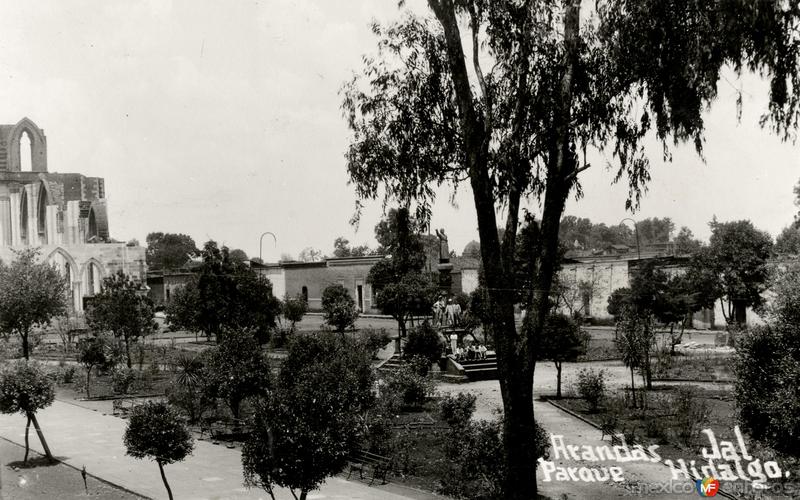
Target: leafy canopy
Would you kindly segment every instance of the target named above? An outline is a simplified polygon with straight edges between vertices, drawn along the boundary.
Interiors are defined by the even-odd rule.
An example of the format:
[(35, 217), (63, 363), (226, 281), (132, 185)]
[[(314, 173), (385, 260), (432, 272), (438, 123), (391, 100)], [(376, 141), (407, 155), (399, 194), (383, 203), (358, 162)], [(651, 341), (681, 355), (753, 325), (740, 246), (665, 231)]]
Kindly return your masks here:
[(128, 340), (135, 340), (142, 336), (148, 335), (155, 331), (158, 327), (154, 320), (154, 307), (151, 300), (145, 295), (141, 285), (119, 270), (118, 272), (103, 279), (101, 292), (94, 297), (86, 315), (89, 326), (98, 331), (111, 331), (116, 337)]
[(205, 333), (208, 337), (219, 336), (224, 329), (251, 329), (260, 340), (265, 342), (275, 325), (275, 321), (280, 312), (280, 301), (272, 295), (272, 283), (265, 276), (258, 275), (243, 263), (232, 258), (227, 247), (219, 247), (215, 241), (209, 241), (204, 246), (202, 253), (203, 263), (197, 268), (197, 275), (183, 289), (176, 293), (167, 308), (167, 320), (176, 327)]
[(55, 394), (53, 383), (47, 376), (42, 367), (37, 363), (24, 360), (20, 360), (5, 368), (0, 373), (0, 413), (18, 413), (27, 414), (36, 412), (51, 405), (54, 400)]
[(150, 401), (133, 407), (124, 436), (124, 442), (127, 449), (127, 454), (137, 459), (150, 458), (163, 465), (181, 461), (193, 451), (194, 442), (190, 432), (178, 415), (167, 403)]
[(16, 259), (9, 265), (0, 260), (0, 331), (5, 334), (16, 333), (22, 337), (24, 354), (27, 359), (28, 346), (27, 335), (33, 327), (45, 325), (54, 317), (65, 314), (68, 306), (67, 296), (68, 286), (65, 278), (50, 263), (38, 262), (40, 252), (36, 249), (27, 249), (16, 253)]
[(215, 347), (206, 351), (201, 355), (205, 367), (203, 372), (205, 392), (209, 396), (223, 399), (227, 403), (235, 418), (239, 418), (240, 404), (247, 398), (263, 394), (270, 386), (270, 367), (259, 345), (249, 331), (232, 330), (226, 332), (224, 339)]
[(198, 252), (195, 242), (190, 236), (183, 234), (156, 232), (152, 232), (147, 235), (146, 242), (147, 246), (146, 253), (146, 262), (149, 270), (176, 269), (183, 267), (190, 262), (191, 257)]
[(315, 335), (301, 336), (293, 338), (288, 353), (274, 387), (257, 406), (251, 434), (243, 448), (242, 457), (246, 484), (261, 487), (271, 492), (274, 485), (300, 490), (306, 493), (319, 487), (326, 478), (343, 470), (347, 462), (347, 456), (357, 449), (361, 433), (363, 413), (373, 404), (372, 386), (371, 353), (361, 342), (327, 333)]
[(321, 304), (323, 311), (323, 316), (325, 323), (334, 328), (339, 332), (343, 332), (348, 329), (353, 327), (359, 315), (359, 313), (354, 300), (347, 289), (340, 284), (334, 284), (326, 287), (323, 291), (321, 300)]

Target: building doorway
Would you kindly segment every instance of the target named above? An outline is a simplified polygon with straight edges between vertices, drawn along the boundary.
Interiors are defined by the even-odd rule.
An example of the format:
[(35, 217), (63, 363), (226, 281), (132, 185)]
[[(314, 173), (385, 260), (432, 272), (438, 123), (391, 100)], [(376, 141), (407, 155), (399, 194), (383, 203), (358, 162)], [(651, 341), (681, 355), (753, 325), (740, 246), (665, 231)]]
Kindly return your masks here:
[(364, 297), (363, 284), (359, 283), (356, 285), (357, 299), (357, 304), (359, 311), (363, 313), (364, 311)]

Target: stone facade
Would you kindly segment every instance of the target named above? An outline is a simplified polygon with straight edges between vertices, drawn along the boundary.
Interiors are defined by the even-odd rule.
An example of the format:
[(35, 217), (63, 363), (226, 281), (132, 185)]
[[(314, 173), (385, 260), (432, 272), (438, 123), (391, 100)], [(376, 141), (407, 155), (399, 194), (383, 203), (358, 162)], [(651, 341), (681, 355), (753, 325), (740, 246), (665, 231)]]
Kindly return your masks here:
[[(84, 297), (90, 297), (99, 291), (102, 278), (121, 269), (138, 281), (144, 281), (145, 273), (145, 248), (111, 241), (108, 221), (104, 179), (73, 173), (48, 173), (47, 141), (44, 131), (26, 117), (13, 125), (0, 125), (0, 258), (7, 262), (14, 259), (13, 251), (33, 247), (40, 247), (43, 258), (57, 266), (71, 283), (71, 301), (76, 312), (83, 311)], [(23, 170), (21, 139), (27, 137), (30, 143), (30, 170)]]
[(331, 284), (341, 284), (350, 292), (360, 310), (366, 314), (379, 314), (380, 312), (374, 305), (374, 296), (372, 288), (366, 281), (367, 276), (373, 265), (383, 259), (383, 255), (362, 257), (333, 258), (320, 262), (282, 262), (274, 264), (252, 264), (253, 269), (272, 281), (274, 295), (282, 300), (285, 295), (294, 296), (299, 295), (305, 297), (311, 311), (320, 311), (322, 291)]

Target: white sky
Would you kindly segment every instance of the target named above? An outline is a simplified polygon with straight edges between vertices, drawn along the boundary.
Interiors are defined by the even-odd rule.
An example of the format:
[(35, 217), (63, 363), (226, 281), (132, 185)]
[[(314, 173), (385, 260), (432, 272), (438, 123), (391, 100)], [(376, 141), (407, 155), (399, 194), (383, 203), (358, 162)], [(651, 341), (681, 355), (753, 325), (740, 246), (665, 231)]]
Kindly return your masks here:
[[(368, 27), (371, 19), (398, 19), (397, 0), (138, 1), (84, 0), (23, 2), (4, 0), (0, 26), (0, 123), (14, 123), (27, 115), (48, 134), (49, 170), (105, 177), (112, 237), (143, 240), (149, 231), (189, 233), (200, 246), (209, 237), (257, 257), (259, 234), (269, 230), (277, 235), (277, 248), (267, 236), (264, 241), (264, 258), (269, 261), (311, 245), (330, 253), (334, 238), (342, 234), (354, 243), (374, 243), (372, 229), (380, 214), (380, 205), (370, 205), (357, 232), (348, 224), (355, 202), (353, 188), (347, 185), (344, 155), (349, 135), (340, 110), (339, 87), (360, 65), (362, 55), (373, 51), (376, 42)], [(720, 220), (747, 218), (774, 236), (791, 221), (794, 209), (792, 187), (800, 177), (800, 146), (785, 144), (756, 126), (765, 104), (766, 87), (755, 78), (744, 78), (744, 113), (741, 125), (736, 123), (733, 86), (723, 81), (719, 101), (709, 112), (705, 165), (688, 146), (675, 150), (673, 164), (662, 164), (659, 149), (654, 147), (651, 188), (635, 218), (668, 216), (706, 239), (708, 222), (715, 213)], [(571, 200), (566, 212), (615, 225), (624, 217), (625, 185), (610, 187), (611, 174), (598, 162), (581, 176), (586, 195), (578, 204)], [(470, 193), (466, 184), (451, 207), (444, 192), (434, 214), (433, 227), (445, 227), (456, 252), (477, 235)]]

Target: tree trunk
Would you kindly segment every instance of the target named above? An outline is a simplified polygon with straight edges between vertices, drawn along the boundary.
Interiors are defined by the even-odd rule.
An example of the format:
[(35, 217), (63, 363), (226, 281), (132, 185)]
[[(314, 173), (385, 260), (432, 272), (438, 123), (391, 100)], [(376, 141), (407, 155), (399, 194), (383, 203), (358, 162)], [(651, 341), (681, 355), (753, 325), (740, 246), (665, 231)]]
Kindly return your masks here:
[(164, 472), (162, 461), (158, 460), (157, 461), (162, 479), (168, 494), (169, 500), (173, 500), (173, 496), (171, 490)]
[(308, 491), (306, 490), (301, 490), (301, 494), (300, 495), (299, 500), (305, 500), (307, 499)]
[(675, 350), (676, 340), (674, 337), (674, 332), (675, 324), (671, 322), (670, 327), (670, 336), (671, 346), (670, 355), (673, 356), (675, 355)]
[(241, 399), (237, 398), (231, 398), (229, 401), (229, 407), (234, 419), (238, 420), (239, 418), (241, 403)]
[(90, 376), (91, 374), (92, 366), (89, 366), (87, 370), (86, 394), (88, 400), (90, 397)]
[(129, 340), (128, 336), (124, 336), (125, 347), (126, 353), (127, 366), (129, 369), (132, 368), (132, 360), (130, 350)]
[[(494, 186), (488, 171), (488, 148), (491, 137), (490, 116), (478, 116), (467, 70), (453, 0), (428, 0), (429, 5), (442, 26), (447, 48), (447, 56), (460, 115), (459, 120), (465, 151), (465, 166), (469, 174), (478, 222), (482, 262), (492, 317), (489, 326), (495, 341), (504, 411), (504, 443), (505, 463), (508, 472), (502, 487), (504, 499), (512, 500), (536, 498), (535, 422), (533, 408), (533, 382), (535, 363), (531, 340), (542, 331), (545, 318), (551, 307), (549, 295), (559, 258), (558, 247), (558, 230), (565, 201), (576, 175), (575, 160), (570, 150), (572, 136), (571, 123), (572, 77), (577, 60), (580, 0), (573, 0), (565, 7), (565, 40), (567, 48), (558, 104), (554, 110), (555, 123), (550, 148), (540, 243), (535, 250), (534, 277), (530, 302), (531, 327), (518, 334), (514, 323), (515, 283), (514, 262), (521, 189), (511, 187), (506, 202), (508, 216), (503, 244), (498, 239)], [(508, 167), (518, 174), (523, 186), (528, 167), (522, 146), (518, 158), (510, 158)], [(521, 98), (528, 87), (523, 70), (520, 77)]]
[(398, 319), (399, 334), (398, 345), (398, 353), (401, 360), (403, 356), (402, 349), (402, 339), (407, 337), (407, 330), (405, 321), (401, 319)]
[(30, 412), (27, 413), (29, 419), (33, 423), (41, 443), (46, 456), (51, 462), (55, 460), (51, 452), (43, 434), (40, 427), (35, 414), (36, 413)]
[(27, 464), (29, 453), (29, 432), (31, 421), (30, 417), (28, 415), (27, 420), (25, 432), (25, 454), (23, 462), (25, 464)]
[(635, 389), (634, 367), (632, 366), (630, 367), (631, 381), (631, 399), (633, 404), (633, 408), (637, 408)]
[(562, 395), (561, 388), (562, 362), (555, 362), (556, 367), (557, 371), (557, 390), (556, 397), (557, 399), (561, 399)]
[(29, 350), (28, 339), (29, 333), (26, 329), (26, 331), (20, 333), (22, 342), (22, 346), (23, 356), (25, 360), (29, 360)]

